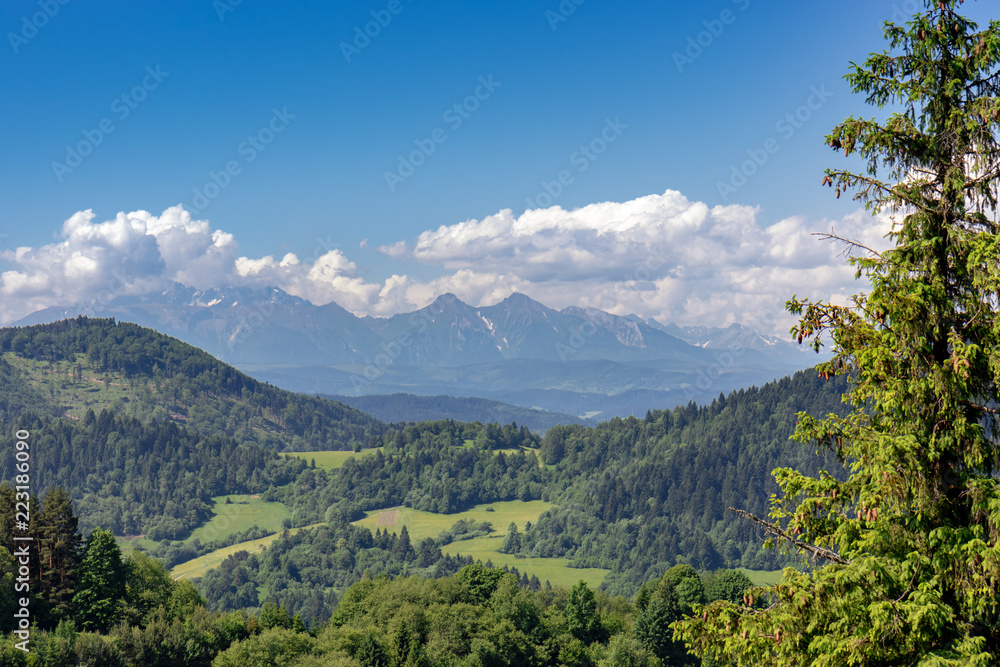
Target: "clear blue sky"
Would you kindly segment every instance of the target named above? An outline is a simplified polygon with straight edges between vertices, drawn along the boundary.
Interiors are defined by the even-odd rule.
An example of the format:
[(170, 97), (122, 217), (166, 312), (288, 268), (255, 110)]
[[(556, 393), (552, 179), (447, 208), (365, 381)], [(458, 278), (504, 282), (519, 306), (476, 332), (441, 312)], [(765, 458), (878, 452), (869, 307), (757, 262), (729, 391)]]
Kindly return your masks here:
[[(428, 0), (336, 2), (192, 1), (149, 2), (8, 0), (0, 7), (3, 147), (0, 221), (1, 249), (52, 243), (64, 220), (80, 209), (94, 209), (97, 221), (140, 208), (156, 214), (179, 202), (191, 209), (195, 191), (233, 160), (240, 171), (196, 216), (237, 237), (241, 255), (308, 254), (318, 236), (350, 249), (350, 259), (380, 277), (405, 270), (410, 276), (432, 275), (436, 268), (380, 254), (374, 247), (414, 239), (422, 232), (511, 209), (516, 217), (565, 168), (575, 175), (554, 202), (566, 209), (676, 190), (692, 201), (756, 205), (761, 227), (792, 215), (839, 218), (856, 209), (819, 186), (823, 168), (838, 163), (821, 138), (846, 115), (871, 113), (842, 81), (849, 63), (882, 46), (880, 22), (913, 2), (765, 2), (761, 0), (714, 0), (710, 2), (603, 1), (451, 2)], [(777, 140), (778, 151), (725, 203), (717, 184), (770, 137)], [(447, 138), (392, 192), (384, 175), (437, 129)], [(608, 117), (628, 126), (582, 173), (571, 161), (575, 150), (600, 136)], [(96, 136), (103, 120), (114, 127), (78, 166), (56, 175), (53, 162), (67, 162), (67, 147)], [(271, 123), (274, 108), (295, 116), (249, 163), (247, 139)], [(444, 112), (477, 92), (480, 77), (500, 82), (459, 125)], [(792, 133), (776, 124), (806, 102), (814, 89), (833, 93)], [(372, 12), (392, 19), (347, 59), (343, 50), (373, 18)], [(678, 68), (676, 59), (701, 32), (702, 52)], [(987, 4), (970, 2), (969, 13), (983, 19)], [(52, 18), (37, 19), (47, 3), (59, 9)], [(161, 80), (149, 76), (147, 67), (168, 74)]]

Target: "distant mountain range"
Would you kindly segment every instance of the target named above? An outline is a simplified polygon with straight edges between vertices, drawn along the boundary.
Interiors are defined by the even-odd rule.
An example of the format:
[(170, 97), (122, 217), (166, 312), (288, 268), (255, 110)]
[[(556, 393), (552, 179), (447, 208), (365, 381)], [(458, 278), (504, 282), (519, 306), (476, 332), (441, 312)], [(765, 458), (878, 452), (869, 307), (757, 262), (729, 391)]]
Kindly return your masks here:
[(48, 322), (84, 314), (134, 322), (188, 342), (254, 376), (292, 390), (346, 396), (405, 393), (419, 395), (477, 396), (520, 406), (592, 418), (644, 413), (648, 409), (669, 407), (692, 400), (702, 402), (739, 387), (763, 383), (816, 363), (820, 357), (799, 347), (734, 323), (727, 328), (681, 327), (632, 316), (622, 317), (595, 309), (571, 307), (558, 311), (517, 293), (492, 306), (472, 307), (451, 294), (441, 295), (428, 307), (387, 318), (358, 317), (334, 303), (318, 306), (276, 288), (220, 287), (199, 291), (176, 284), (164, 293), (118, 298), (105, 303), (42, 310), (14, 323), (18, 326)]

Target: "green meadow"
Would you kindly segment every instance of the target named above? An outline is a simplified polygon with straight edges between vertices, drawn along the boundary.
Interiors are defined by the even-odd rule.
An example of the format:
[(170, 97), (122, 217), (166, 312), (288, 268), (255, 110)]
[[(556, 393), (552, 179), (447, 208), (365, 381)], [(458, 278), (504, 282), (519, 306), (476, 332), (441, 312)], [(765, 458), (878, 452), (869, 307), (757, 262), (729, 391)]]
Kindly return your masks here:
[[(214, 541), (248, 529), (255, 525), (272, 532), (281, 532), (283, 520), (291, 517), (291, 512), (284, 504), (277, 502), (265, 502), (253, 496), (232, 494), (214, 497), (213, 517), (205, 524), (195, 529), (187, 540), (199, 539), (202, 543)], [(232, 503), (226, 504), (227, 497)]]
[[(208, 570), (218, 566), (229, 556), (240, 551), (246, 551), (253, 553), (263, 550), (280, 537), (281, 533), (279, 532), (260, 539), (243, 542), (216, 550), (198, 558), (177, 565), (170, 571), (170, 575), (173, 579), (188, 578), (194, 578), (202, 575)], [(300, 532), (314, 528), (323, 524), (318, 523), (290, 530), (290, 534), (296, 534)]]
[(572, 568), (568, 566), (569, 560), (562, 558), (519, 558), (498, 552), (510, 522), (514, 522), (522, 532), (527, 521), (536, 522), (541, 514), (554, 506), (546, 501), (508, 501), (479, 505), (461, 513), (443, 515), (401, 507), (369, 512), (366, 517), (354, 523), (373, 530), (382, 529), (396, 533), (405, 525), (413, 543), (428, 537), (434, 537), (460, 520), (490, 521), (496, 532), (489, 536), (454, 542), (441, 548), (444, 553), (452, 555), (466, 555), (483, 562), (492, 561), (493, 565), (516, 567), (520, 572), (536, 576), (543, 582), (547, 580), (553, 585), (572, 586), (582, 579), (594, 588), (603, 581), (609, 570)]
[[(277, 533), (283, 530), (282, 520), (291, 517), (291, 512), (284, 504), (277, 502), (265, 502), (251, 495), (232, 494), (213, 497), (213, 516), (209, 521), (195, 529), (183, 542), (190, 542), (196, 539), (206, 543), (222, 539), (232, 534), (244, 531), (256, 525), (270, 532)], [(119, 536), (115, 538), (127, 554), (137, 547), (148, 550), (155, 547), (156, 543), (143, 537), (125, 537)], [(232, 502), (226, 505), (227, 498)]]
[(547, 580), (554, 586), (572, 587), (582, 579), (592, 588), (599, 586), (610, 570), (594, 568), (577, 568), (569, 567), (569, 560), (564, 558), (517, 558), (511, 554), (497, 553), (506, 532), (505, 528), (503, 534), (454, 542), (441, 548), (446, 554), (469, 556), (484, 563), (491, 561), (494, 566), (501, 567), (505, 566), (515, 567), (522, 573), (536, 576), (543, 582)]
[(315, 460), (317, 467), (328, 471), (341, 468), (348, 459), (373, 455), (377, 451), (382, 447), (374, 448), (364, 449), (359, 452), (355, 452), (350, 450), (336, 451), (292, 452), (285, 452), (284, 456), (300, 458), (308, 462)]
[[(405, 525), (412, 541), (416, 542), (428, 537), (435, 537), (460, 520), (490, 521), (498, 534), (504, 535), (510, 522), (516, 523), (522, 532), (527, 521), (536, 522), (539, 516), (554, 505), (544, 501), (508, 501), (479, 505), (464, 512), (452, 514), (439, 514), (403, 507), (378, 510), (367, 513), (365, 518), (354, 523), (368, 528), (373, 532), (378, 528), (395, 532)], [(379, 514), (396, 511), (396, 521), (390, 524), (378, 523)], [(388, 514), (383, 517), (383, 522), (390, 518)]]

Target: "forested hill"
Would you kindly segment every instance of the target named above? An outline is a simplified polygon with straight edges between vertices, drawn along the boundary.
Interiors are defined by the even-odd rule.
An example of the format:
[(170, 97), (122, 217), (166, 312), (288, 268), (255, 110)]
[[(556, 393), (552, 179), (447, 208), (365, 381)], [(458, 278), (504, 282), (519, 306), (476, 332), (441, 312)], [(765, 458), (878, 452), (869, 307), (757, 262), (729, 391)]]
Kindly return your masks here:
[(295, 451), (349, 449), (356, 445), (371, 446), (386, 428), (375, 418), (335, 401), (290, 392), (258, 381), (191, 345), (135, 324), (81, 317), (48, 324), (0, 330), (0, 416), (10, 416), (25, 409), (82, 419), (88, 409), (98, 412), (103, 408), (145, 419), (174, 420), (204, 434), (226, 434), (242, 442), (256, 442), (270, 449)]
[(506, 423), (515, 422), (541, 434), (551, 427), (562, 424), (574, 424), (595, 425), (597, 421), (580, 418), (572, 415), (525, 407), (479, 397), (459, 397), (443, 395), (429, 396), (397, 393), (389, 395), (371, 395), (351, 396), (319, 394), (324, 397), (344, 403), (389, 423), (431, 421), (449, 419), (465, 422), (491, 422)]
[(544, 499), (557, 505), (521, 535), (512, 552), (527, 557), (566, 557), (577, 567), (600, 567), (612, 570), (606, 582), (613, 591), (628, 594), (677, 563), (688, 563), (697, 568), (742, 567), (771, 570), (791, 564), (787, 554), (761, 550), (762, 538), (751, 524), (726, 508), (732, 507), (767, 516), (770, 496), (778, 490), (770, 473), (779, 466), (814, 471), (821, 467), (836, 475), (843, 470), (832, 454), (790, 441), (799, 411), (819, 416), (842, 410), (841, 396), (846, 387), (844, 379), (822, 380), (812, 370), (759, 387), (736, 391), (705, 406), (690, 405), (667, 411), (652, 411), (644, 418), (613, 419), (596, 427), (558, 426), (547, 431), (536, 450), (544, 466), (538, 467), (523, 455), (523, 449), (537, 446), (521, 434), (522, 454), (492, 459), (488, 452), (510, 444), (498, 444), (504, 431), (490, 424), (479, 433), (471, 450), (455, 445), (473, 436), (467, 426), (451, 422), (423, 423), (403, 430), (384, 454), (354, 462), (333, 474), (310, 470), (280, 496), (305, 523), (322, 520), (322, 509), (342, 500), (366, 509), (402, 505), (435, 512), (452, 512), (476, 503), (510, 499)]
[[(9, 429), (31, 432), (33, 490), (40, 494), (61, 485), (73, 499), (85, 530), (101, 525), (119, 534), (144, 534), (151, 539), (179, 538), (211, 517), (212, 497), (225, 493), (258, 493), (293, 482), (307, 464), (277, 455), (281, 449), (349, 449), (380, 444), (387, 427), (376, 419), (334, 401), (295, 394), (254, 380), (198, 349), (152, 330), (112, 320), (82, 318), (18, 329), (0, 329), (0, 418)], [(0, 478), (13, 479), (14, 459), (8, 456), (0, 467)]]
[[(579, 567), (603, 567), (613, 571), (607, 582), (615, 591), (630, 592), (678, 562), (705, 569), (740, 566), (767, 570), (787, 564), (787, 558), (760, 549), (761, 540), (750, 525), (725, 508), (736, 507), (766, 516), (769, 496), (776, 491), (770, 472), (780, 466), (838, 471), (836, 460), (789, 441), (799, 410), (819, 415), (840, 410), (843, 380), (820, 381), (811, 370), (762, 387), (736, 391), (705, 406), (691, 405), (591, 426), (554, 426), (540, 439), (520, 426), (442, 421), (393, 428), (339, 403), (287, 392), (256, 381), (182, 342), (134, 325), (82, 318), (48, 325), (0, 330), (0, 412), (36, 437), (33, 472), (44, 487), (64, 486), (76, 503), (84, 528), (100, 524), (119, 533), (145, 533), (153, 539), (178, 539), (210, 517), (213, 497), (235, 493), (258, 494), (286, 505), (296, 526), (325, 521), (330, 506), (346, 502), (345, 515), (399, 505), (444, 514), (488, 502), (545, 499), (557, 505), (523, 533), (513, 551), (525, 556), (566, 557)], [(340, 470), (307, 469), (304, 461), (279, 458), (275, 451), (346, 449), (382, 445), (378, 454), (348, 463)], [(13, 471), (5, 464), (0, 473), (8, 479)]]
[(739, 390), (700, 408), (692, 404), (669, 411), (652, 411), (643, 419), (613, 419), (594, 428), (570, 426), (553, 428), (544, 435), (540, 455), (553, 469), (550, 500), (558, 504), (523, 535), (522, 553), (527, 556), (569, 556), (578, 567), (607, 567), (614, 571), (606, 582), (613, 591), (628, 592), (679, 562), (704, 569), (741, 566), (753, 569), (771, 569), (788, 564), (787, 556), (761, 549), (762, 537), (753, 526), (726, 508), (734, 507), (767, 516), (771, 494), (779, 492), (771, 471), (782, 466), (815, 473), (820, 467), (836, 475), (844, 470), (832, 454), (790, 441), (799, 411), (819, 416), (845, 411), (840, 399), (847, 386), (843, 378), (824, 380), (808, 369), (762, 387)]

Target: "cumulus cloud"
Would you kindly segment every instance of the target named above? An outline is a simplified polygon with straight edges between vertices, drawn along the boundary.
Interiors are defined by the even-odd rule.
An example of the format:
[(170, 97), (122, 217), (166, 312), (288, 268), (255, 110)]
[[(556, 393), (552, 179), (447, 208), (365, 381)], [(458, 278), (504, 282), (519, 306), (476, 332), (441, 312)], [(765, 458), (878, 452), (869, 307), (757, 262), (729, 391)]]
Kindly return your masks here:
[(0, 258), (15, 267), (0, 274), (0, 320), (11, 321), (46, 307), (77, 305), (95, 307), (122, 296), (146, 294), (164, 289), (174, 282), (200, 289), (223, 285), (275, 285), (322, 304), (336, 299), (348, 306), (363, 310), (379, 291), (380, 285), (369, 285), (354, 275), (355, 267), (339, 250), (328, 250), (306, 265), (291, 253), (276, 262), (272, 256), (254, 259), (239, 255), (235, 235), (211, 227), (209, 221), (195, 219), (180, 205), (169, 208), (157, 216), (146, 211), (120, 212), (111, 220), (96, 223), (93, 210), (79, 211), (63, 223), (59, 241), (36, 248), (24, 247), (0, 252)]
[[(503, 292), (518, 289), (553, 307), (576, 305), (596, 307), (618, 314), (633, 313), (667, 322), (722, 325), (735, 321), (755, 323), (776, 331), (786, 329), (789, 319), (782, 314), (783, 303), (792, 295), (842, 300), (859, 289), (852, 270), (839, 255), (844, 246), (823, 241), (814, 234), (832, 231), (875, 249), (884, 248), (891, 221), (885, 216), (874, 218), (860, 210), (837, 222), (793, 217), (762, 226), (757, 208), (735, 205), (710, 207), (687, 199), (680, 193), (671, 191), (624, 202), (600, 202), (570, 212), (557, 207), (527, 211), (519, 217), (506, 209), (494, 215), (423, 232), (411, 243), (399, 242), (379, 248), (385, 254), (443, 267), (456, 272), (435, 282), (441, 285), (456, 282), (456, 294), (487, 303)], [(763, 312), (771, 313), (767, 325), (760, 320)], [(497, 288), (483, 289), (492, 279)]]
[(176, 205), (157, 216), (144, 211), (117, 214), (114, 219), (98, 223), (92, 210), (78, 212), (63, 224), (60, 241), (37, 248), (18, 248), (0, 254), (14, 268), (0, 275), (0, 318), (10, 321), (46, 306), (93, 302), (99, 293), (142, 294), (163, 288), (173, 281), (201, 289), (216, 285), (276, 286), (320, 305), (333, 301), (358, 314), (389, 315), (425, 306), (446, 291), (473, 305), (489, 305), (518, 290), (552, 307), (585, 306), (683, 324), (720, 325), (741, 321), (773, 333), (787, 329), (789, 319), (781, 307), (792, 294), (841, 301), (861, 288), (841, 255), (843, 244), (825, 242), (813, 234), (831, 231), (876, 249), (884, 248), (891, 221), (885, 216), (873, 218), (860, 210), (838, 221), (794, 217), (762, 224), (758, 209), (737, 205), (709, 207), (673, 191), (622, 202), (601, 202), (570, 211), (557, 207), (526, 211), (518, 217), (506, 209), (485, 218), (446, 225), (379, 248), (388, 257), (416, 261), (437, 268), (437, 277), (421, 281), (400, 273), (372, 282), (361, 275), (355, 263), (341, 249), (320, 242), (311, 258), (290, 254), (252, 258), (240, 255), (236, 238)]

